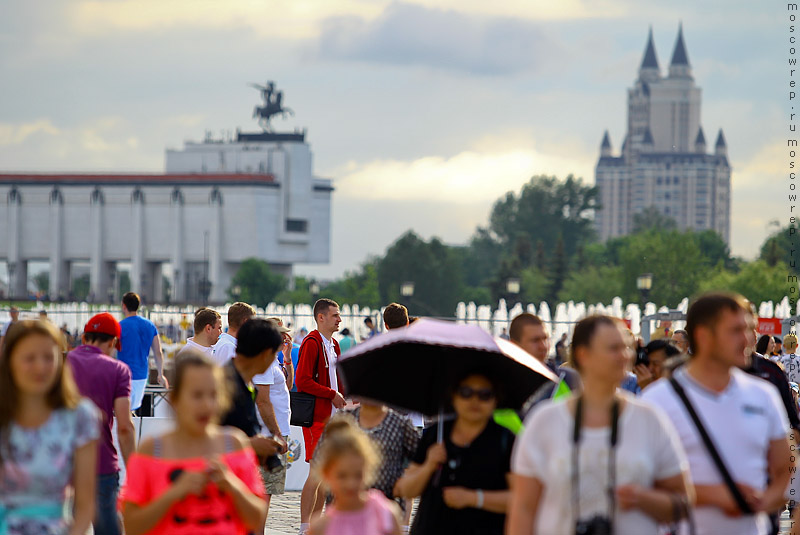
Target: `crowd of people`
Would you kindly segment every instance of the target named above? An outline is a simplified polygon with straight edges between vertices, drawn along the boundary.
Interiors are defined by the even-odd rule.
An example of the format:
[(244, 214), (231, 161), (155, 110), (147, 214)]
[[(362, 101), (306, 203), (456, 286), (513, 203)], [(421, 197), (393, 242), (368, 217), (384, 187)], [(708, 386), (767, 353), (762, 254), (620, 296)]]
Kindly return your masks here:
[[(533, 364), (556, 378), (514, 410), (522, 425), (512, 426), (496, 411), (504, 397), (504, 378), (490, 368), (473, 368), (455, 378), (446, 393), (449, 418), (432, 420), (376, 400), (351, 398), (344, 389), (337, 362), (357, 341), (340, 330), (339, 304), (322, 298), (313, 307), (316, 329), (297, 340), (278, 318), (260, 319), (250, 305), (237, 302), (228, 308), (226, 333), (219, 312), (203, 307), (194, 315), (193, 334), (175, 357), (168, 375), (157, 328), (138, 313), (140, 298), (132, 292), (123, 296), (123, 320), (102, 312), (87, 321), (78, 346), (69, 351), (63, 332), (44, 319), (20, 320), (17, 314), (2, 331), (0, 362), (0, 535), (84, 535), (92, 525), (95, 534), (252, 534), (269, 529), (270, 497), (284, 493), (290, 428), (300, 416), (292, 413), (293, 400), (313, 400), (303, 427), (305, 460), (311, 467), (301, 495), (299, 534), (315, 535), (555, 535), (776, 534), (782, 511), (795, 512), (795, 431), (799, 430), (797, 336), (758, 336), (753, 308), (741, 295), (708, 293), (690, 303), (685, 327), (643, 344), (620, 319), (599, 315), (584, 318), (552, 347), (548, 325), (528, 312), (515, 317), (503, 336), (527, 352)], [(141, 406), (147, 381), (167, 389), (175, 424), (169, 432), (136, 441), (132, 412)], [(384, 330), (402, 329), (414, 321), (404, 306), (392, 302), (383, 311)], [(382, 336), (370, 318), (368, 337)], [(121, 485), (119, 473), (123, 462), (127, 473)], [(800, 534), (800, 522), (793, 522), (792, 534)]]

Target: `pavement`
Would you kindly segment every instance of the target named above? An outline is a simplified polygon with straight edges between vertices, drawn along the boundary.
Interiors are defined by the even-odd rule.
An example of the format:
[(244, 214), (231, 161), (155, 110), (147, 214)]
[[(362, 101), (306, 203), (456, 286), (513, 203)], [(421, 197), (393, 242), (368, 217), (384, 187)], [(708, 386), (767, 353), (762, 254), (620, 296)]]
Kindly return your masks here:
[(300, 497), (301, 493), (298, 491), (287, 491), (285, 494), (272, 496), (266, 526), (265, 535), (297, 535), (300, 524)]

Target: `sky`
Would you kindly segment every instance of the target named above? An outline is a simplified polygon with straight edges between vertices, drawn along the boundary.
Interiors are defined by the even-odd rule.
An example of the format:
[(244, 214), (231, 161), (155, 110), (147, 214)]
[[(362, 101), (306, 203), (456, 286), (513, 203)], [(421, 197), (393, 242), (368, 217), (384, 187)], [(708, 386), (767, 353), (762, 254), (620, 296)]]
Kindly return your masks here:
[(465, 243), (478, 225), (485, 225), (493, 202), (508, 191), (517, 191), (532, 175), (578, 176), (592, 184), (603, 132), (608, 128), (616, 154), (625, 131), (627, 90), (634, 83), (651, 25), (659, 63), (665, 75), (681, 21), (695, 81), (702, 90), (701, 124), (711, 145), (722, 127), (727, 141), (733, 183), (731, 252), (752, 259), (769, 231), (769, 222), (781, 216), (785, 159), (788, 34), (785, 10), (750, 1), (542, 0), (291, 0), (2, 0), (0, 12), (0, 171), (62, 171), (163, 172), (165, 148), (180, 148), (185, 140), (202, 140), (205, 131), (259, 130), (250, 114), (260, 95), (246, 84), (274, 80), (296, 116), (273, 123), (279, 129), (305, 128), (314, 156), (315, 175), (334, 180), (331, 264), (297, 266), (296, 272), (331, 279), (357, 267), (370, 255), (380, 254), (407, 229), (454, 244)]

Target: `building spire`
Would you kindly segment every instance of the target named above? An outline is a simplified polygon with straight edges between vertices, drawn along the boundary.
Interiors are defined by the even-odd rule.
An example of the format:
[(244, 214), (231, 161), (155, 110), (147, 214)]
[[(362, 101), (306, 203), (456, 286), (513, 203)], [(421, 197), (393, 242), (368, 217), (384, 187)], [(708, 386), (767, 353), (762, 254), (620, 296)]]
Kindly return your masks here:
[(715, 145), (715, 153), (719, 155), (720, 154), (725, 154), (727, 151), (727, 147), (725, 138), (722, 129), (720, 128), (717, 139)]
[(606, 130), (601, 144), (601, 156), (611, 156), (612, 148), (609, 135), (608, 130)]
[(677, 38), (673, 52), (669, 70), (669, 77), (686, 77), (691, 78), (691, 68), (688, 57), (684, 40), (681, 21), (679, 25), (679, 29)]
[(649, 30), (648, 39), (645, 52), (643, 58), (640, 69), (646, 69), (650, 68), (658, 70), (659, 68), (655, 48), (653, 41), (652, 25)]

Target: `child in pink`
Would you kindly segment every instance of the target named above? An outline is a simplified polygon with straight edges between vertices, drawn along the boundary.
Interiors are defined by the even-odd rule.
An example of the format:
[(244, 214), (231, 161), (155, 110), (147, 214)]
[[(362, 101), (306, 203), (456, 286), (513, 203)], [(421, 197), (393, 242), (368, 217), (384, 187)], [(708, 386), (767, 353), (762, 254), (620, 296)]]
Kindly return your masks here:
[(325, 431), (326, 437), (320, 448), (315, 468), (333, 496), (333, 504), (327, 508), (326, 514), (313, 520), (310, 527), (310, 535), (400, 535), (401, 531), (399, 520), (400, 512), (397, 504), (389, 500), (378, 490), (367, 490), (379, 460), (377, 447), (349, 416), (335, 416), (329, 423)]

